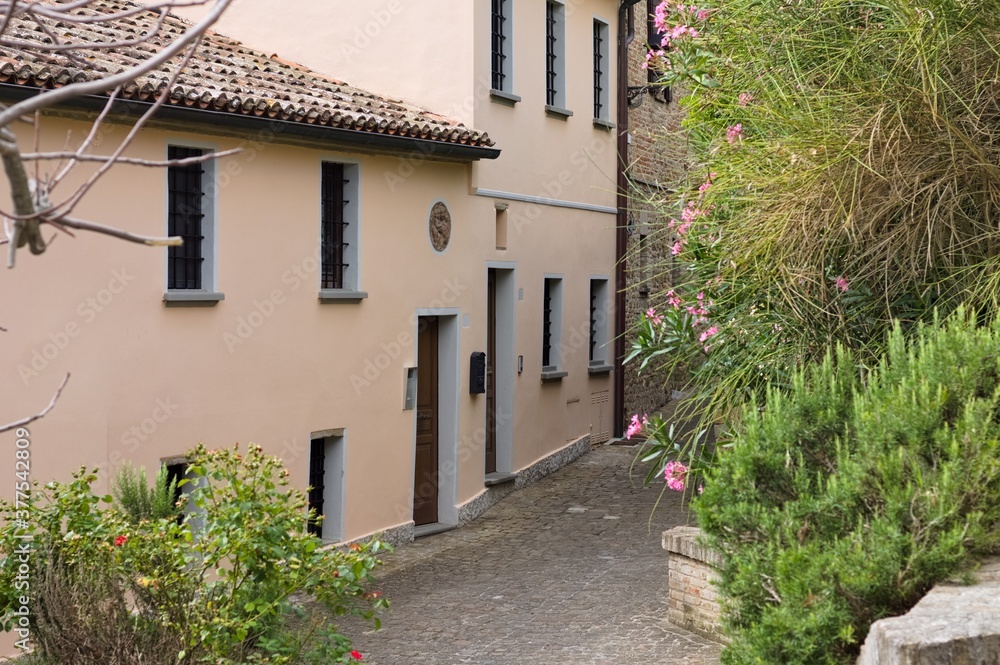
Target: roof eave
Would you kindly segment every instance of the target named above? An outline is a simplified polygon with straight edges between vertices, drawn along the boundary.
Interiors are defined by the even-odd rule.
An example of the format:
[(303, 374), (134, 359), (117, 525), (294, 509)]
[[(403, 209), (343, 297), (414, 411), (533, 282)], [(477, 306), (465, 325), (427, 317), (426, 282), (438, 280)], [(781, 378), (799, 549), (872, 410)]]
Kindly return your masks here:
[[(453, 143), (428, 139), (325, 126), (259, 116), (253, 116), (166, 104), (157, 111), (156, 121), (189, 125), (193, 131), (201, 126), (214, 128), (219, 133), (247, 137), (236, 130), (270, 131), (269, 139), (285, 142), (321, 142), (326, 148), (341, 148), (379, 154), (393, 154), (420, 155), (425, 159), (465, 162), (499, 158), (501, 152), (499, 148)], [(94, 95), (75, 98), (52, 110), (77, 111), (100, 111), (107, 103), (107, 97)], [(39, 93), (39, 88), (0, 82), (0, 96), (16, 99), (23, 99)], [(152, 102), (133, 100), (116, 100), (112, 114), (130, 109), (139, 112), (127, 114), (134, 117), (148, 110)]]

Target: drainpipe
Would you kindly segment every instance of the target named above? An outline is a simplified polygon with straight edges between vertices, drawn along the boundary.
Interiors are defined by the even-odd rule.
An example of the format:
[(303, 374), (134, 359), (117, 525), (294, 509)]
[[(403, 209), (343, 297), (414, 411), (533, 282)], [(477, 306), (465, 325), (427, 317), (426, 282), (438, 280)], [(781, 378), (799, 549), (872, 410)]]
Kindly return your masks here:
[(618, 25), (617, 132), (617, 219), (616, 238), (614, 356), (614, 436), (623, 437), (625, 420), (624, 407), (625, 385), (623, 363), (626, 351), (625, 341), (626, 321), (626, 265), (628, 214), (628, 184), (627, 177), (629, 124), (628, 119), (628, 49), (634, 38), (634, 5), (641, 0), (622, 0), (619, 10)]

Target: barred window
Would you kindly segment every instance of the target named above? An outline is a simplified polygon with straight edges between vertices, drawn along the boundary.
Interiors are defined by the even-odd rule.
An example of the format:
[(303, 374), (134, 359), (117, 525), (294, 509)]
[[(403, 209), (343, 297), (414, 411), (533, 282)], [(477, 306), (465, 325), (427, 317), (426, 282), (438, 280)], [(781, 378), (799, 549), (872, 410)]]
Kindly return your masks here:
[(321, 438), (311, 440), (310, 445), (309, 473), (308, 507), (314, 514), (314, 518), (308, 520), (307, 525), (308, 532), (318, 537), (322, 537), (322, 517), (324, 513), (324, 504), (326, 467), (326, 440)]
[(556, 33), (557, 29), (556, 4), (552, 2), (546, 2), (546, 104), (550, 106), (557, 106), (558, 81), (557, 76), (557, 51), (558, 41)]
[(543, 368), (552, 366), (552, 339), (553, 317), (552, 286), (552, 280), (545, 278), (543, 292), (543, 333), (542, 362)]
[(510, 92), (509, 78), (509, 46), (508, 41), (510, 0), (492, 0), (492, 49), (491, 53), (492, 71), (492, 87), (494, 90)]
[[(204, 289), (203, 275), (205, 260), (204, 251), (205, 231), (204, 227), (205, 219), (204, 201), (205, 197), (205, 168), (203, 162), (189, 165), (168, 167), (168, 235), (181, 237), (184, 241), (181, 246), (168, 247), (168, 289)], [(202, 149), (168, 146), (168, 160), (180, 160), (203, 156), (207, 152)]]
[(345, 275), (350, 264), (347, 259), (350, 244), (347, 240), (346, 228), (350, 222), (346, 219), (345, 210), (350, 202), (345, 195), (345, 187), (349, 182), (345, 177), (345, 169), (343, 164), (335, 163), (322, 163), (321, 208), (322, 225), (321, 234), (321, 289), (344, 289), (346, 284)]
[(542, 367), (543, 377), (547, 374), (558, 372), (562, 369), (561, 347), (562, 331), (562, 314), (563, 302), (561, 277), (545, 277), (543, 287), (543, 316), (542, 339)]
[(606, 121), (610, 119), (609, 88), (609, 41), (610, 37), (608, 24), (595, 19), (593, 26), (593, 74), (594, 80), (593, 84), (594, 118)]

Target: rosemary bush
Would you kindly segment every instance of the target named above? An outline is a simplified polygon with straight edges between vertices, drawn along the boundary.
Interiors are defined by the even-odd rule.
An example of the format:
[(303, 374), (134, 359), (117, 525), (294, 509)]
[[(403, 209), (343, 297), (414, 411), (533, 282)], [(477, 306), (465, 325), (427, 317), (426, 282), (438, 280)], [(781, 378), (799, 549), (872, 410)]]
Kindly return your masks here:
[(847, 665), (854, 662), (872, 621), (906, 612), (936, 583), (968, 570), (979, 556), (1000, 551), (1000, 318), (982, 326), (961, 311), (946, 325), (921, 326), (909, 341), (898, 324), (889, 337), (885, 358), (862, 381), (853, 353), (841, 345), (817, 364), (793, 374), (789, 392), (770, 391), (767, 409), (745, 408), (742, 428), (731, 445), (708, 471), (704, 492), (693, 503), (708, 544), (724, 556), (719, 583), (732, 642), (723, 655), (724, 664)]
[(118, 470), (113, 480), (112, 491), (117, 508), (126, 515), (135, 525), (144, 520), (152, 520), (175, 517), (179, 514), (179, 508), (174, 504), (177, 493), (177, 479), (170, 480), (166, 466), (161, 465), (150, 488), (147, 483), (146, 471), (143, 466), (138, 469), (127, 463)]

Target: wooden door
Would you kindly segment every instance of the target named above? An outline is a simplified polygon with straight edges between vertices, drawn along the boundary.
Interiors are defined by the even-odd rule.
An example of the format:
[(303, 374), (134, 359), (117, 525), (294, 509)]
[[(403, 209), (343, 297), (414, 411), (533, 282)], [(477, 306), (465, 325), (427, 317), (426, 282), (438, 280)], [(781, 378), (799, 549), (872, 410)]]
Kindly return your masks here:
[(485, 474), (493, 473), (497, 471), (496, 456), (497, 424), (496, 401), (496, 345), (497, 329), (496, 306), (496, 270), (488, 269), (488, 302), (487, 323), (488, 337), (487, 341), (486, 388), (486, 449)]
[(436, 317), (421, 317), (418, 328), (418, 368), (416, 418), (415, 473), (413, 511), (413, 518), (416, 526), (438, 522), (438, 321)]

